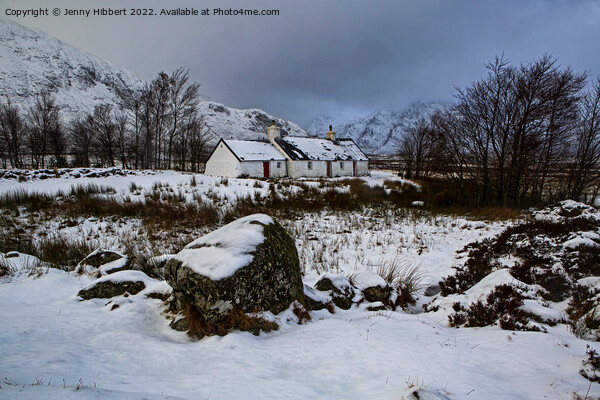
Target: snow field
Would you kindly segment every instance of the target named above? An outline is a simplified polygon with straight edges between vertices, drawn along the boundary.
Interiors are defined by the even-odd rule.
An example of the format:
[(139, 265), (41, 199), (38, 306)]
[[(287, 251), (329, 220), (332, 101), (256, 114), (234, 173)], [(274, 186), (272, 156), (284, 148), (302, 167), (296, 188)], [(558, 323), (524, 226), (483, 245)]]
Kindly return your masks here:
[[(563, 324), (548, 328), (548, 333), (503, 331), (497, 327), (455, 329), (448, 327), (448, 308), (442, 307), (436, 312), (423, 313), (421, 306), (434, 299), (421, 294), (415, 307), (408, 310), (366, 312), (366, 304), (332, 314), (325, 310), (310, 313), (314, 320), (300, 326), (291, 309), (277, 316), (281, 330), (257, 336), (236, 331), (224, 337), (209, 337), (193, 343), (186, 334), (170, 329), (162, 301), (145, 297), (149, 288), (134, 296), (79, 301), (77, 292), (94, 281), (88, 275), (81, 276), (37, 265), (35, 258), (22, 256), (10, 258), (16, 274), (0, 280), (0, 321), (0, 398), (47, 399), (237, 399), (400, 399), (419, 389), (419, 398), (442, 399), (563, 399), (585, 394), (589, 383), (578, 374), (588, 342), (576, 338)], [(455, 253), (470, 242), (499, 233), (505, 225), (430, 214), (416, 209), (389, 211), (366, 210), (362, 213), (320, 212), (280, 221), (296, 241), (306, 284), (313, 285), (325, 272), (349, 274), (369, 270), (376, 271), (379, 265), (396, 260), (424, 269), (426, 286), (449, 274), (466, 255)], [(271, 183), (249, 179), (228, 179), (161, 171), (153, 176), (116, 176), (105, 178), (56, 179), (21, 183), (0, 179), (0, 194), (20, 188), (54, 194), (68, 191), (74, 183), (92, 183), (115, 188), (117, 198), (139, 200), (155, 191), (183, 196), (187, 202), (199, 197), (226, 210), (242, 197), (268, 196)], [(100, 247), (121, 250), (127, 242), (138, 241), (151, 245), (140, 220), (133, 219), (84, 218), (74, 226), (65, 226), (59, 218), (41, 222), (35, 234), (44, 232), (88, 238)], [(390, 174), (378, 173), (369, 178), (370, 183), (395, 178)], [(190, 233), (173, 233), (183, 239), (205, 233), (205, 227)], [(485, 294), (485, 282), (470, 294), (475, 297)], [(600, 396), (598, 385), (593, 383), (589, 395)], [(32, 265), (42, 271), (31, 274)], [(120, 306), (110, 312), (112, 303)]]

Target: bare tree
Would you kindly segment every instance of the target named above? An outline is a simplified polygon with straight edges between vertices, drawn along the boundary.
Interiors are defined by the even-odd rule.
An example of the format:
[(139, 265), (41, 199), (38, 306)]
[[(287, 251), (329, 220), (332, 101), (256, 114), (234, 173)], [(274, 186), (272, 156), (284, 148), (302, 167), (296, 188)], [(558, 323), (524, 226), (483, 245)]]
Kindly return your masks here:
[(476, 205), (494, 204), (519, 207), (525, 202), (537, 204), (555, 198), (564, 192), (565, 180), (561, 181), (557, 176), (568, 159), (572, 144), (570, 138), (577, 124), (577, 108), (587, 75), (574, 73), (571, 68), (561, 68), (552, 56), (544, 56), (530, 63), (514, 67), (501, 56), (487, 65), (488, 75), (465, 89), (457, 89), (457, 104), (442, 117), (438, 116), (431, 120), (439, 150), (435, 152), (437, 165), (451, 165), (453, 173), (459, 172), (462, 188), (467, 181), (474, 184)]
[(90, 165), (91, 148), (93, 140), (93, 131), (88, 127), (87, 120), (85, 119), (76, 118), (69, 123), (69, 134), (71, 149), (75, 158), (73, 162), (74, 166), (89, 167)]
[(22, 142), (25, 131), (25, 124), (17, 108), (10, 103), (12, 102), (8, 98), (5, 104), (0, 105), (0, 137), (4, 144), (10, 164), (14, 168), (23, 168), (22, 155)]
[(569, 175), (569, 183), (567, 191), (567, 196), (575, 199), (581, 198), (588, 189), (593, 188), (592, 202), (597, 197), (600, 180), (599, 172), (600, 166), (600, 78), (598, 78), (592, 88), (585, 95), (582, 100), (581, 105), (580, 124), (579, 122), (573, 142), (574, 151), (574, 163)]
[(117, 135), (117, 125), (114, 119), (112, 105), (105, 104), (96, 106), (92, 115), (89, 115), (87, 119), (87, 128), (92, 132), (96, 145), (97, 150), (96, 153), (99, 157), (103, 165), (114, 166), (116, 141)]
[(404, 176), (408, 179), (412, 178), (419, 179), (427, 175), (427, 170), (426, 165), (432, 148), (433, 140), (432, 131), (427, 121), (422, 118), (412, 125), (406, 132), (400, 143), (399, 150), (399, 155), (405, 166), (405, 172)]
[(168, 133), (167, 166), (169, 170), (172, 166), (172, 162), (173, 148), (176, 137), (180, 136), (181, 140), (187, 141), (187, 138), (181, 137), (187, 133), (184, 128), (187, 119), (192, 115), (196, 114), (198, 102), (200, 85), (195, 82), (187, 86), (188, 79), (188, 72), (180, 68), (172, 73), (170, 77), (170, 86), (169, 115), (171, 122), (171, 127)]
[(43, 92), (36, 97), (35, 104), (30, 108), (28, 116), (29, 124), (29, 135), (28, 139), (32, 162), (36, 166), (45, 167), (45, 161), (49, 148), (49, 139), (51, 135), (55, 134), (59, 131), (60, 121), (60, 110), (56, 104), (55, 97), (48, 92)]

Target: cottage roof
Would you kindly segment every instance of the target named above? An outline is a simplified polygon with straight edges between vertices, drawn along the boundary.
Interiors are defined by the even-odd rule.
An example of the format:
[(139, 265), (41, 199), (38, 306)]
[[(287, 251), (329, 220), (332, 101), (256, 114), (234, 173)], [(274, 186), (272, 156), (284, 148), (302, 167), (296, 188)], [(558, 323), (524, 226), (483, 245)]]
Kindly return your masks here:
[(368, 161), (367, 157), (352, 139), (340, 139), (333, 141), (326, 139), (298, 137), (289, 137), (278, 138), (274, 139), (292, 160), (313, 160), (342, 161)]
[(240, 140), (229, 140), (223, 139), (223, 141), (226, 145), (240, 161), (266, 161), (270, 160), (281, 161), (285, 161), (284, 155), (279, 151), (271, 143), (258, 141)]

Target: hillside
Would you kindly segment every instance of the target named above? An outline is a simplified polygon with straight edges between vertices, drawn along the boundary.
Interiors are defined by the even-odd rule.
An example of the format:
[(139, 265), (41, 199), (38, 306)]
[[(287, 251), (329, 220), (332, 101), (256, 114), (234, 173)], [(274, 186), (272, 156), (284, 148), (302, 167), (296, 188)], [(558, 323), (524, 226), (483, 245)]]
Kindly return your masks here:
[[(144, 82), (130, 72), (109, 62), (70, 45), (40, 30), (29, 28), (0, 17), (0, 98), (4, 99), (8, 98), (20, 108), (24, 110), (33, 105), (36, 95), (44, 91), (51, 91), (56, 97), (58, 105), (62, 108), (64, 120), (69, 120), (93, 110), (95, 106), (103, 103), (121, 106), (129, 97), (131, 92), (142, 88)], [(296, 124), (272, 116), (259, 109), (240, 110), (210, 101), (202, 101), (198, 107), (213, 135), (214, 142), (220, 137), (240, 139), (255, 139), (265, 137), (267, 128), (274, 119), (282, 129), (282, 135), (306, 136), (306, 132)]]
[(104, 103), (121, 105), (132, 90), (140, 88), (144, 83), (130, 72), (93, 55), (69, 45), (42, 31), (26, 27), (6, 19), (0, 18), (0, 95), (4, 98), (8, 97), (15, 104), (24, 109), (32, 105), (35, 100), (35, 96), (43, 91), (50, 91), (55, 94), (58, 105), (62, 107), (66, 119), (70, 119), (79, 114), (91, 111), (96, 105)]
[(406, 109), (401, 111), (377, 111), (364, 117), (360, 117), (349, 120), (338, 114), (330, 115), (319, 115), (308, 124), (307, 131), (310, 136), (322, 135), (323, 130), (331, 124), (338, 137), (351, 138), (368, 154), (392, 154), (396, 152), (400, 141), (409, 127), (421, 118), (427, 118), (446, 104), (441, 102), (430, 101), (414, 103)]

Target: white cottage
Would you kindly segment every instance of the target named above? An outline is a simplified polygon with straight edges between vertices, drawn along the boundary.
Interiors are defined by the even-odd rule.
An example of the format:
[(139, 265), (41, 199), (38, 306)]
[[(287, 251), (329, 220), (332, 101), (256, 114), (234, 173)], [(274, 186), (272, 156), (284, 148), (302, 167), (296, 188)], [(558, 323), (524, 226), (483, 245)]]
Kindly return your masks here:
[(238, 177), (242, 176), (255, 177), (283, 177), (287, 176), (287, 167), (286, 158), (269, 142), (234, 140), (221, 139), (213, 150), (206, 163), (205, 172), (208, 175), (213, 175), (229, 177)]
[(369, 173), (368, 166), (369, 160), (362, 150), (350, 139), (336, 139), (335, 134), (330, 126), (325, 138), (288, 137), (281, 137), (279, 128), (273, 123), (267, 130), (268, 142), (221, 139), (211, 154), (206, 164), (206, 174), (233, 177), (245, 176), (256, 177), (322, 177), (363, 176)]

